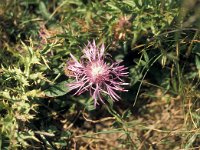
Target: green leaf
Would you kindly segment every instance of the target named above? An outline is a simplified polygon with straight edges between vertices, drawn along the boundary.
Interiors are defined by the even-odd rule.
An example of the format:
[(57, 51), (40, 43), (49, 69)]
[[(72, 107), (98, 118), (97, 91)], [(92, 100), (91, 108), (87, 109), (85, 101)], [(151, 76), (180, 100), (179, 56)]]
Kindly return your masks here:
[(70, 91), (67, 86), (67, 83), (69, 82), (64, 81), (62, 82), (61, 82), (52, 86), (48, 89), (47, 89), (43, 92), (47, 95), (45, 96), (51, 97), (55, 97), (62, 96), (69, 92), (70, 92)]
[(51, 14), (49, 12), (44, 2), (41, 1), (39, 4), (39, 9), (42, 16), (46, 19), (50, 19)]
[(125, 0), (127, 1), (122, 2), (134, 8), (136, 5), (134, 1), (130, 0)]
[(196, 54), (195, 60), (196, 66), (199, 71), (200, 69), (200, 56), (199, 58)]
[(94, 100), (91, 96), (90, 100), (89, 98), (85, 105), (85, 109), (89, 111), (95, 110), (96, 109), (94, 105)]
[(119, 11), (120, 9), (115, 5), (110, 2), (107, 3), (107, 4), (111, 9)]
[(143, 52), (144, 58), (148, 65), (149, 59), (149, 57), (146, 51), (144, 50)]

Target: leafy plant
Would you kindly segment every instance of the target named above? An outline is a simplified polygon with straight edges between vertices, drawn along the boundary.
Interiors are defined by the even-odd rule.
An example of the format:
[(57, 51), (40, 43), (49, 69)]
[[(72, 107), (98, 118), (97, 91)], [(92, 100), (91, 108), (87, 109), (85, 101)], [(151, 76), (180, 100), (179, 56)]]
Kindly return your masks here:
[[(198, 0), (189, 1), (143, 0), (126, 0), (122, 1), (112, 0), (59, 0), (55, 1), (35, 0), (14, 1), (8, 0), (0, 5), (0, 115), (0, 149), (199, 149), (199, 92), (200, 64), (199, 24), (200, 20), (199, 15), (200, 8)], [(119, 93), (121, 100), (114, 103), (106, 96), (106, 104), (101, 104), (95, 110), (93, 100), (87, 92), (76, 97), (66, 84), (71, 83), (70, 72), (66, 68), (70, 59), (70, 52), (77, 58), (81, 58), (82, 50), (88, 41), (96, 40), (97, 47), (103, 43), (106, 45), (105, 49), (114, 61), (120, 61), (129, 69), (129, 93)]]

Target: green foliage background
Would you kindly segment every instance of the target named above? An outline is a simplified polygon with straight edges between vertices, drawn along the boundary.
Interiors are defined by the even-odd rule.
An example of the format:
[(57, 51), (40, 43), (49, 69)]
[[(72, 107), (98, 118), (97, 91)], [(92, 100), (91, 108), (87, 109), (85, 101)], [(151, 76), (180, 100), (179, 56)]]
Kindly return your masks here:
[[(199, 81), (200, 77), (200, 36), (199, 32), (200, 20), (200, 2), (196, 0), (124, 0), (120, 1), (116, 0), (1, 0), (0, 7), (0, 149), (109, 149), (187, 149), (198, 148), (200, 141), (200, 101)], [(109, 99), (106, 105), (101, 105), (94, 109), (92, 100), (87, 93), (76, 97), (68, 90), (66, 84), (72, 80), (67, 76), (64, 68), (69, 57), (69, 53), (73, 53), (78, 59), (82, 53), (81, 49), (91, 40), (95, 40), (98, 45), (105, 43), (107, 52), (111, 54), (114, 60), (123, 60), (124, 65), (128, 67), (130, 72), (128, 81), (130, 85), (127, 93), (121, 93), (122, 101), (112, 104)], [(169, 128), (167, 123), (161, 127), (157, 126), (159, 119), (154, 121), (155, 118), (151, 118), (151, 114), (156, 115), (166, 111), (181, 111), (180, 121), (170, 123), (180, 128)], [(111, 134), (120, 134), (114, 144), (102, 143), (98, 139), (98, 135), (108, 135)], [(108, 120), (109, 124), (97, 129), (98, 124), (104, 126), (105, 122), (100, 120)], [(168, 139), (172, 134), (176, 137), (174, 141)], [(152, 104), (160, 107), (148, 107)]]

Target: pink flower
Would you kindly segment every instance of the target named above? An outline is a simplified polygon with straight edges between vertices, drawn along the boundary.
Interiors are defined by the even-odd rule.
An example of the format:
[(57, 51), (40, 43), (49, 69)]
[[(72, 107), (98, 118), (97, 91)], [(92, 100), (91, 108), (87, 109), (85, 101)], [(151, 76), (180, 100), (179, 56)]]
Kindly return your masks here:
[(127, 68), (122, 65), (119, 64), (119, 62), (116, 62), (109, 64), (105, 62), (105, 48), (103, 43), (100, 48), (96, 46), (95, 41), (93, 41), (93, 43), (88, 42), (88, 44), (83, 51), (84, 54), (79, 61), (71, 54), (70, 53), (72, 60), (68, 61), (67, 63), (67, 67), (66, 69), (70, 72), (69, 76), (75, 78), (74, 82), (68, 84), (69, 89), (72, 90), (77, 89), (77, 90), (74, 95), (78, 94), (78, 95), (86, 91), (89, 91), (94, 100), (94, 102), (95, 108), (98, 103), (99, 99), (103, 104), (102, 94), (107, 94), (114, 101), (118, 101), (120, 98), (118, 94), (116, 93), (117, 91), (122, 92), (127, 91), (121, 86), (129, 84), (123, 81), (122, 77), (124, 77), (128, 76)]

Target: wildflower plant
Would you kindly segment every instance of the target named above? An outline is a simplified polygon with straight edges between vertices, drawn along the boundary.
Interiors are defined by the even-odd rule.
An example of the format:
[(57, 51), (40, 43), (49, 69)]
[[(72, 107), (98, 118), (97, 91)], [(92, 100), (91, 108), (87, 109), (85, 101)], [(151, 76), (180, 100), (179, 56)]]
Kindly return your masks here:
[(105, 47), (102, 43), (101, 47), (97, 47), (94, 40), (92, 43), (88, 41), (88, 45), (83, 49), (83, 55), (81, 58), (80, 63), (71, 53), (70, 56), (73, 59), (67, 62), (67, 66), (65, 69), (69, 70), (72, 73), (68, 76), (75, 78), (75, 81), (71, 83), (67, 84), (68, 85), (70, 90), (78, 89), (75, 93), (75, 94), (79, 95), (85, 91), (89, 91), (91, 96), (94, 100), (94, 106), (98, 105), (99, 104), (98, 100), (104, 103), (103, 97), (102, 99), (102, 94), (106, 94), (114, 101), (118, 101), (121, 97), (117, 94), (117, 90), (119, 92), (124, 92), (128, 91), (123, 88), (124, 85), (128, 85), (128, 83), (124, 82), (123, 77), (127, 77), (128, 75), (127, 67), (123, 66), (125, 65), (120, 65), (120, 62), (112, 62), (109, 65), (106, 61), (106, 56), (110, 56), (105, 54)]
[[(122, 1), (112, 0), (69, 0), (45, 1), (31, 0), (19, 1), (7, 0), (0, 4), (0, 110), (0, 149), (33, 149), (37, 150), (42, 149), (140, 149), (199, 149), (200, 137), (200, 39), (199, 27), (200, 23), (199, 9), (200, 5), (198, 0), (159, 1), (153, 0), (126, 0)], [(115, 62), (106, 51), (104, 44), (100, 45), (94, 42), (88, 42), (83, 49), (83, 55), (79, 57), (78, 47), (83, 43), (87, 43), (88, 39), (97, 39), (109, 44), (109, 52), (113, 53), (112, 57), (124, 60), (124, 62)], [(127, 92), (125, 79), (129, 77), (129, 91), (125, 95), (122, 100), (113, 106), (112, 101), (120, 100), (120, 93)], [(100, 103), (107, 103), (100, 109), (93, 109)], [(82, 93), (87, 93), (91, 95), (90, 99)], [(66, 64), (65, 73), (68, 77), (64, 75), (63, 68)], [(71, 54), (71, 60), (65, 61)], [(81, 103), (83, 107), (77, 107)], [(82, 96), (76, 97), (72, 94)]]

